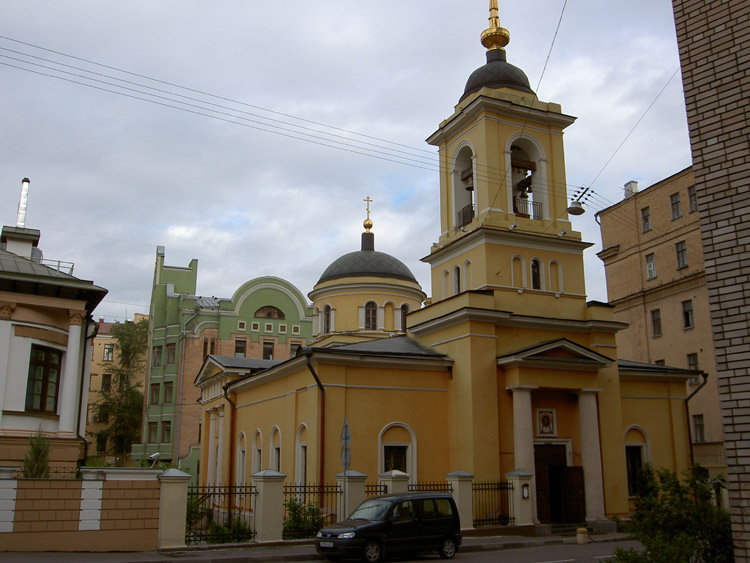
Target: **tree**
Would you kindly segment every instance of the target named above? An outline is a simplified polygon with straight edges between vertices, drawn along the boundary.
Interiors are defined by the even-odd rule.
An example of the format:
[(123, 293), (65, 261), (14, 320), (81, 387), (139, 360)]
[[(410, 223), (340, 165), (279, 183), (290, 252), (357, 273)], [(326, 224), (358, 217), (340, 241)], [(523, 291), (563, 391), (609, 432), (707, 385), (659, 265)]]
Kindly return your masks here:
[(44, 436), (40, 427), (37, 433), (29, 438), (29, 449), (24, 456), (22, 470), (24, 478), (49, 478), (49, 462), (50, 440)]
[(613, 561), (620, 563), (727, 563), (734, 562), (731, 523), (729, 513), (714, 503), (714, 496), (725, 485), (722, 479), (709, 480), (707, 469), (695, 465), (686, 472), (684, 481), (680, 480), (675, 473), (665, 469), (658, 471), (648, 468), (643, 471), (643, 490), (636, 502), (636, 510), (632, 518), (633, 536), (645, 547), (644, 551), (616, 549)]
[(102, 440), (106, 439), (110, 449), (119, 459), (119, 465), (123, 464), (126, 455), (130, 452), (132, 444), (140, 440), (144, 397), (140, 389), (141, 383), (135, 381), (137, 374), (145, 369), (146, 361), (145, 356), (148, 339), (148, 319), (142, 319), (137, 322), (128, 321), (114, 324), (109, 332), (114, 338), (116, 363), (112, 369), (112, 384), (109, 388), (100, 391), (100, 398), (94, 406), (99, 420), (108, 420), (108, 425), (103, 429), (92, 434)]

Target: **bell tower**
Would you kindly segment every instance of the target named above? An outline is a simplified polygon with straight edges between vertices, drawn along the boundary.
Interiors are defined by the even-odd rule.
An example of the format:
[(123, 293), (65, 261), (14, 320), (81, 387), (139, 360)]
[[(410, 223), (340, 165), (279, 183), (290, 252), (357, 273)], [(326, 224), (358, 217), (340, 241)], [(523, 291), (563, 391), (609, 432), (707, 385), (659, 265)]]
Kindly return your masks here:
[(539, 101), (523, 71), (507, 62), (506, 47), (510, 41), (510, 33), (500, 25), (497, 0), (490, 0), (489, 27), (480, 34), (487, 62), (471, 74), (455, 110), (426, 141), (439, 148), (441, 229), (439, 240), (423, 260), (431, 265), (433, 302), (440, 301), (467, 290), (505, 290), (503, 308), (513, 309), (515, 300), (528, 291), (556, 297), (584, 297), (583, 251), (590, 244), (582, 243), (580, 233), (573, 231), (567, 212), (568, 203), (562, 131), (576, 119), (563, 113), (559, 104)]

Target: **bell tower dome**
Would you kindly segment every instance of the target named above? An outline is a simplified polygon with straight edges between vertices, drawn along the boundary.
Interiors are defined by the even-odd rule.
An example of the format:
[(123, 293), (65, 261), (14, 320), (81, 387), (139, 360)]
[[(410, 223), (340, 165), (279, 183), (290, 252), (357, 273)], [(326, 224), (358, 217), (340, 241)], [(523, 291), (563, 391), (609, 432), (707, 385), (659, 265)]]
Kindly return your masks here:
[(437, 302), (466, 290), (479, 289), (506, 290), (510, 300), (528, 290), (550, 295), (584, 295), (583, 250), (590, 245), (582, 242), (580, 233), (573, 231), (567, 212), (568, 203), (563, 144), (563, 130), (575, 121), (574, 117), (562, 113), (560, 104), (539, 101), (523, 71), (507, 62), (506, 48), (510, 41), (510, 33), (500, 25), (497, 0), (490, 0), (489, 26), (480, 36), (486, 51), (487, 62), (472, 73), (453, 112), (426, 141), (439, 148), (441, 229), (439, 240), (423, 260), (432, 266), (432, 301)]

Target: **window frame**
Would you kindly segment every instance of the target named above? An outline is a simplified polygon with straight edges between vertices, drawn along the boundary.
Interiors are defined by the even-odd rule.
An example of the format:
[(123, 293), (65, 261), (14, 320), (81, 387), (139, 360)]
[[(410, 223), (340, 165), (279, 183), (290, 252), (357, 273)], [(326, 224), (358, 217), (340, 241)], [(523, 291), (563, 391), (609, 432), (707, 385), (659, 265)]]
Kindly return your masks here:
[(703, 414), (695, 414), (692, 416), (693, 420), (693, 434), (695, 443), (706, 443), (705, 426), (705, 420)]
[(170, 381), (165, 381), (163, 385), (164, 389), (164, 404), (170, 404), (174, 402), (174, 382)]
[(683, 328), (687, 330), (695, 327), (694, 310), (692, 300), (688, 300), (682, 301)]
[(162, 367), (162, 345), (154, 345), (152, 348), (152, 367)]
[[(268, 360), (273, 360), (275, 344), (273, 340), (262, 340), (263, 352), (263, 359)], [(268, 352), (270, 345), (270, 355)]]
[(376, 303), (372, 301), (368, 301), (365, 305), (364, 310), (364, 329), (367, 330), (373, 331), (377, 330), (377, 310), (378, 308)]
[(670, 195), (670, 204), (672, 216), (672, 220), (676, 220), (682, 218), (681, 201), (680, 193), (677, 192)]
[(650, 311), (651, 321), (652, 337), (659, 337), (663, 335), (662, 330), (661, 313), (659, 308)]
[(157, 442), (158, 436), (158, 423), (151, 421), (147, 423), (147, 431), (148, 443), (153, 444), (159, 443)]
[(164, 444), (172, 442), (172, 424), (170, 420), (164, 420), (161, 424), (161, 437), (162, 439), (160, 443)]
[(176, 343), (167, 343), (165, 347), (166, 365), (172, 365), (176, 363)]
[[(38, 344), (31, 344), (29, 352), (29, 363), (27, 375), (27, 384), (25, 398), (25, 412), (44, 414), (56, 415), (57, 411), (59, 396), (59, 392), (62, 381), (63, 352), (62, 350)], [(39, 393), (30, 393), (33, 389), (32, 385), (33, 367), (41, 367), (42, 371), (41, 376), (41, 385)], [(53, 382), (55, 387), (53, 396), (49, 394), (50, 380), (50, 369), (57, 369), (56, 381)], [(34, 351), (44, 351), (44, 360), (39, 360), (34, 358)], [(40, 408), (33, 408), (33, 397), (40, 396)], [(55, 354), (58, 358), (55, 363), (49, 359), (50, 353)], [(47, 405), (50, 398), (54, 399), (52, 409), (48, 409)]]
[(650, 211), (650, 206), (645, 207), (641, 208), (642, 232), (644, 233), (648, 232), (652, 230), (651, 216)]
[(649, 280), (655, 279), (657, 276), (656, 262), (654, 253), (650, 253), (645, 255), (646, 269), (646, 279)]
[(160, 389), (161, 385), (158, 383), (151, 383), (149, 389), (149, 405), (159, 405)]
[(688, 194), (689, 206), (689, 212), (692, 213), (698, 211), (698, 207), (696, 189), (695, 185), (687, 187)]
[(247, 339), (244, 337), (237, 338), (237, 336), (234, 341), (234, 357), (245, 358), (247, 353)]
[(114, 361), (114, 344), (104, 344), (103, 353), (103, 361), (110, 362)]
[(688, 267), (688, 258), (686, 240), (675, 243), (675, 247), (677, 264), (677, 270), (682, 269)]

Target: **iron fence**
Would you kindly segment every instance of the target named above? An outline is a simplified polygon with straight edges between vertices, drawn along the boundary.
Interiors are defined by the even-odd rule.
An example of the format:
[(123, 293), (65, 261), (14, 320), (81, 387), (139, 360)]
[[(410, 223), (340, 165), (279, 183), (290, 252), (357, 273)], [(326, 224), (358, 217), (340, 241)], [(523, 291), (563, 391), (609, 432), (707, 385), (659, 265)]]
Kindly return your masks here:
[(368, 498), (380, 495), (387, 494), (387, 485), (379, 483), (365, 483), (365, 497)]
[(257, 493), (256, 487), (252, 485), (219, 486), (197, 485), (188, 487), (186, 534), (186, 544), (212, 544), (246, 542), (252, 540), (255, 535), (255, 524), (253, 516), (254, 500)]
[(514, 488), (511, 481), (493, 481), (491, 482), (474, 482), (472, 487), (473, 493), (473, 521), (474, 527), (481, 527), (503, 525), (514, 523), (511, 514), (511, 492)]
[(451, 493), (454, 491), (451, 483), (446, 481), (440, 482), (426, 482), (408, 483), (408, 492), (442, 492)]
[(314, 537), (318, 530), (325, 525), (339, 521), (337, 517), (339, 496), (343, 494), (342, 489), (336, 484), (293, 484), (284, 486), (284, 521), (282, 535), (283, 539), (297, 539)]

